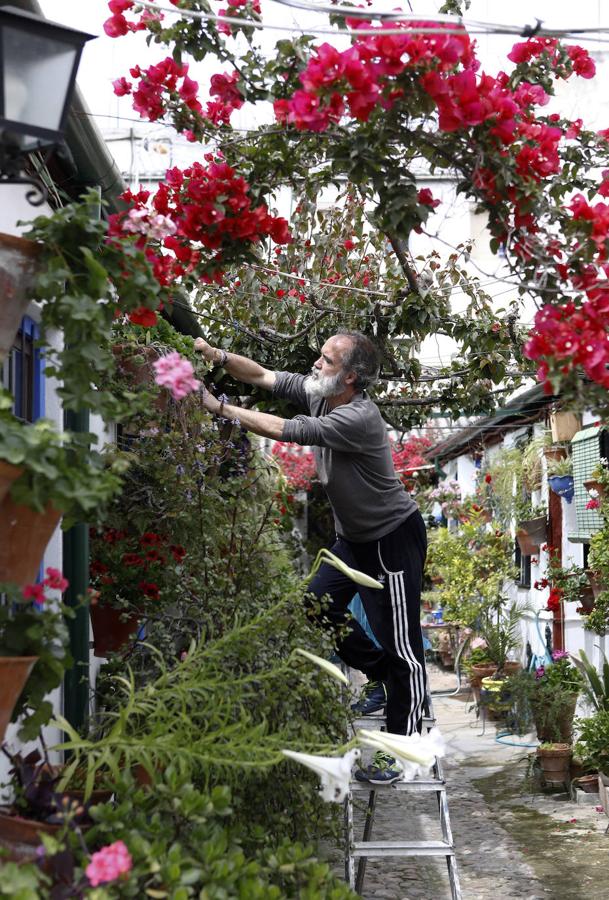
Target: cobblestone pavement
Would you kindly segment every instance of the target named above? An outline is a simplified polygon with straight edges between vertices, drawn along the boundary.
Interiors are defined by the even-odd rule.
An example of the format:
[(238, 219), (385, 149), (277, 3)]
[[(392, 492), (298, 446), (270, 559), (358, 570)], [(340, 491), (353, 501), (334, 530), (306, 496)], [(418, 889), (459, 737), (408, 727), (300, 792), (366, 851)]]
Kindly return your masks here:
[[(609, 900), (609, 879), (605, 878), (609, 859), (609, 835), (604, 835), (607, 819), (594, 803), (581, 804), (573, 802), (566, 793), (546, 793), (534, 782), (528, 759), (534, 748), (497, 743), (495, 723), (486, 723), (485, 734), (466, 696), (460, 698), (435, 698), (434, 712), (449, 746), (445, 766), (450, 814), (464, 900)], [(365, 900), (443, 900), (451, 896), (444, 861), (430, 858), (406, 859), (369, 860), (362, 895)], [(388, 788), (379, 793), (374, 831), (374, 839), (397, 840), (402, 836), (417, 840), (432, 840), (441, 838), (434, 796), (400, 794)], [(361, 839), (366, 795), (359, 794), (355, 817), (361, 828), (355, 839)], [(446, 674), (432, 670), (432, 691), (446, 685)]]

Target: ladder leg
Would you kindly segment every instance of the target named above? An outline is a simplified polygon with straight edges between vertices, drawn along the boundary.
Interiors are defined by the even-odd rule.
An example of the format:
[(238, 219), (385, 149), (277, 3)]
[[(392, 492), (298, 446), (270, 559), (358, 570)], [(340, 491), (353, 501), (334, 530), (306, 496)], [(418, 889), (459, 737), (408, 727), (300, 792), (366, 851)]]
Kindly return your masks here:
[[(371, 790), (369, 794), (368, 804), (362, 839), (364, 841), (370, 841), (372, 834), (376, 805), (376, 790)], [(357, 874), (355, 882), (355, 892), (361, 895), (365, 876), (367, 857), (360, 857), (358, 861)]]
[(353, 824), (353, 799), (351, 791), (349, 791), (345, 800), (345, 879), (351, 889), (355, 890), (355, 862), (353, 854), (354, 833)]

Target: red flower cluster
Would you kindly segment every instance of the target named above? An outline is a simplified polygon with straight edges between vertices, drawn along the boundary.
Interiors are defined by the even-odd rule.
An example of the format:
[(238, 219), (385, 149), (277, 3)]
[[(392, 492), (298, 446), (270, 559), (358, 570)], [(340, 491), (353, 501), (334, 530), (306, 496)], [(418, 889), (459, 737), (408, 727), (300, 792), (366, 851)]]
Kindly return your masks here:
[(162, 587), (152, 579), (161, 575), (171, 557), (175, 563), (182, 563), (186, 555), (186, 549), (180, 545), (170, 544), (167, 537), (156, 532), (145, 532), (138, 537), (113, 528), (107, 528), (102, 530), (92, 529), (91, 534), (96, 557), (90, 564), (90, 573), (92, 581), (101, 588), (114, 585), (114, 591), (122, 591), (129, 595), (135, 593), (138, 601), (140, 593), (153, 600), (160, 599)]
[(211, 76), (210, 95), (218, 99), (208, 101), (205, 112), (198, 98), (199, 84), (188, 76), (189, 64), (179, 64), (170, 56), (162, 61), (143, 70), (138, 65), (129, 70), (132, 78), (140, 81), (135, 91), (133, 82), (121, 77), (113, 82), (114, 93), (118, 96), (133, 95), (133, 109), (148, 121), (157, 121), (171, 109), (186, 107), (192, 115), (188, 122), (182, 115), (180, 122), (175, 123), (178, 130), (183, 131), (190, 140), (196, 140), (196, 136), (192, 129), (205, 119), (211, 121), (214, 125), (229, 124), (232, 112), (243, 106), (244, 98), (237, 86), (239, 75), (236, 71), (231, 75), (222, 73)]
[(314, 456), (311, 451), (306, 451), (300, 446), (294, 443), (276, 442), (273, 447), (272, 454), (278, 463), (287, 481), (289, 489), (293, 491), (309, 491), (316, 472)]
[(133, 94), (133, 108), (141, 117), (154, 122), (163, 116), (170, 101), (175, 98), (182, 100), (187, 107), (197, 113), (202, 111), (201, 103), (197, 100), (198, 83), (188, 77), (188, 64), (177, 63), (173, 58), (168, 57), (162, 61), (143, 70), (138, 66), (131, 68), (130, 73), (132, 78), (139, 81), (137, 88), (133, 91), (133, 83), (122, 77), (113, 82), (114, 93), (118, 96)]
[[(270, 215), (264, 203), (253, 208), (249, 192), (249, 185), (225, 162), (206, 154), (207, 165), (196, 163), (183, 171), (176, 167), (167, 171), (165, 181), (161, 183), (149, 206), (150, 193), (142, 190), (135, 194), (128, 190), (121, 197), (130, 209), (110, 217), (110, 235), (124, 237), (125, 233), (133, 232), (133, 217), (137, 216), (139, 234), (136, 245), (145, 251), (159, 284), (168, 286), (176, 279), (191, 274), (203, 281), (221, 280), (222, 261), (243, 255), (243, 244), (253, 244), (269, 236), (278, 245), (291, 242), (287, 220)], [(155, 239), (153, 226), (158, 217), (173, 227), (171, 235), (166, 228), (164, 240)]]
[(408, 487), (412, 487), (412, 477), (414, 472), (428, 464), (424, 454), (434, 443), (429, 438), (416, 436), (400, 443), (392, 442), (391, 447), (392, 456), (394, 467), (402, 482)]
[(561, 606), (561, 602), (563, 594), (562, 590), (556, 587), (552, 587), (550, 591), (547, 603), (546, 610), (554, 612), (560, 610)]

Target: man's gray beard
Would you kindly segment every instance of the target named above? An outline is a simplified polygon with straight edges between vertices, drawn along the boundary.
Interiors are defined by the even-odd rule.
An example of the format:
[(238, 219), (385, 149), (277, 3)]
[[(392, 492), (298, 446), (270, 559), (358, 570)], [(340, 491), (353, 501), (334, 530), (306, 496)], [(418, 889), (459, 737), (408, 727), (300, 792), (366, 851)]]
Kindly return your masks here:
[(325, 376), (314, 372), (305, 379), (304, 385), (307, 395), (312, 398), (318, 398), (325, 399), (339, 395), (344, 390), (345, 386), (342, 373), (338, 373), (333, 376)]

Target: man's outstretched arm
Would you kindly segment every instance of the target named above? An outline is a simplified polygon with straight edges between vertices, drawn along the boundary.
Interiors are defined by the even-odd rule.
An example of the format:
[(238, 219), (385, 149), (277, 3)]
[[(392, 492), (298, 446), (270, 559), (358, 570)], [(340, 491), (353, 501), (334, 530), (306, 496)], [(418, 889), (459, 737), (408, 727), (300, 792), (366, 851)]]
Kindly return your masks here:
[(280, 441), (284, 429), (285, 419), (274, 415), (260, 412), (221, 402), (206, 389), (202, 389), (204, 406), (211, 412), (229, 419), (238, 419), (242, 427), (258, 435)]
[[(247, 358), (212, 347), (203, 338), (196, 338), (193, 348), (204, 355), (205, 359), (217, 365), (221, 365), (228, 373), (239, 381), (269, 390), (274, 389), (276, 378), (275, 372), (266, 369), (254, 361)], [(248, 427), (240, 416), (245, 428)], [(277, 418), (267, 416), (265, 418)], [(257, 430), (255, 433), (262, 434)], [(262, 436), (273, 436), (266, 434)]]

